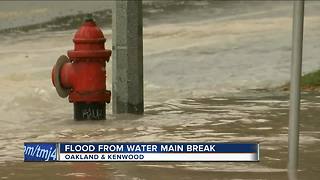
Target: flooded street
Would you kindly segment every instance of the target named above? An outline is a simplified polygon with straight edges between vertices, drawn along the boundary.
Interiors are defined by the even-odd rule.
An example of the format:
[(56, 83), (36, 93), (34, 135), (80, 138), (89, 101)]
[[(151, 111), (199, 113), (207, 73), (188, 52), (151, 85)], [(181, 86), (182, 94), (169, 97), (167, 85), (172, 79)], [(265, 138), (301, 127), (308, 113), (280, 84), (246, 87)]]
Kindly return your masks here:
[[(287, 179), (287, 154), (288, 98), (285, 93), (255, 92), (250, 91), (241, 95), (237, 94), (232, 96), (191, 99), (169, 100), (160, 104), (147, 105), (145, 116), (132, 116), (128, 115), (116, 116), (110, 115), (107, 121), (80, 122), (74, 123), (71, 119), (65, 118), (67, 114), (61, 114), (49, 122), (35, 125), (32, 129), (22, 129), (17, 133), (11, 131), (1, 135), (1, 147), (2, 171), (2, 177), (11, 179), (11, 177), (29, 179), (39, 178), (44, 176), (49, 177), (56, 175), (61, 179), (102, 179), (106, 178), (111, 179), (191, 179), (199, 178), (210, 179), (263, 179)], [(23, 150), (22, 143), (31, 139), (35, 141), (84, 141), (107, 142), (204, 142), (260, 142), (260, 162), (254, 163), (200, 162), (196, 163), (192, 162), (164, 163), (166, 162), (129, 163), (21, 163), (22, 155), (15, 153)], [(302, 120), (300, 144), (300, 157), (301, 163), (299, 175), (300, 179), (315, 179), (320, 172), (319, 167), (319, 153), (320, 133), (317, 126), (320, 103), (320, 93), (318, 94), (304, 94), (302, 102)], [(34, 119), (41, 119), (45, 116), (53, 116), (53, 114), (39, 115)]]
[[(178, 10), (176, 6), (160, 7), (144, 18), (144, 64), (145, 112), (144, 116), (126, 115), (111, 115), (111, 106), (107, 104), (107, 121), (84, 121), (78, 122), (73, 120), (73, 106), (65, 99), (60, 99), (51, 83), (51, 69), (57, 58), (68, 50), (73, 48), (72, 39), (75, 29), (66, 29), (59, 31), (33, 30), (29, 32), (0, 32), (0, 128), (0, 179), (66, 179), (270, 179), (277, 180), (288, 179), (287, 170), (288, 92), (282, 92), (277, 88), (289, 80), (291, 49), (292, 2), (259, 1), (221, 2), (214, 3), (203, 1), (207, 3), (195, 3)], [(23, 163), (23, 142), (37, 142), (83, 141), (102, 142), (260, 142), (260, 162), (236, 162), (196, 162), (100, 163)], [(302, 94), (300, 137), (300, 160), (299, 179), (316, 180), (320, 174), (320, 93), (310, 92)], [(320, 1), (307, 1), (306, 6), (303, 74), (320, 68), (319, 54), (320, 50)], [(107, 41), (106, 46), (111, 49), (111, 29), (102, 24)], [(111, 90), (111, 62), (107, 64), (108, 83), (107, 88)]]

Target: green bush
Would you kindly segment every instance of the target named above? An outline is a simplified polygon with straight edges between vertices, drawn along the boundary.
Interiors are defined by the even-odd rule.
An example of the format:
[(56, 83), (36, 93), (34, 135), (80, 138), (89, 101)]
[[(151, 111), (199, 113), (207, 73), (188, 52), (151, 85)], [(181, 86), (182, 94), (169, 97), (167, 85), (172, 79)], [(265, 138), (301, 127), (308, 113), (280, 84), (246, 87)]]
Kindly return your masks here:
[(301, 85), (304, 87), (308, 87), (313, 86), (315, 87), (320, 86), (320, 70), (313, 72), (303, 75), (301, 79)]

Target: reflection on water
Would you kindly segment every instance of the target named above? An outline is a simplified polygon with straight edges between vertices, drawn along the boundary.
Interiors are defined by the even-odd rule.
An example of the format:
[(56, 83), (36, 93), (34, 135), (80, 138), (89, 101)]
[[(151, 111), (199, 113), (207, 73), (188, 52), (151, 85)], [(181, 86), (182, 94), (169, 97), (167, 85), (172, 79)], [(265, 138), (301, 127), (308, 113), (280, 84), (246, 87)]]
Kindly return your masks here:
[[(208, 179), (254, 179), (258, 177), (264, 179), (288, 179), (286, 167), (287, 159), (288, 96), (284, 93), (258, 92), (249, 92), (231, 96), (191, 99), (169, 100), (160, 104), (147, 104), (144, 116), (123, 115), (115, 116), (109, 116), (107, 121), (92, 121), (76, 122), (65, 117), (71, 117), (71, 114), (61, 114), (50, 122), (39, 121), (36, 129), (30, 127), (14, 132), (5, 131), (1, 133), (1, 145), (0, 154), (2, 170), (0, 175), (4, 178), (9, 177), (31, 179), (37, 176), (57, 175), (61, 179), (93, 178), (126, 179), (163, 179), (164, 175), (168, 179), (180, 178), (187, 179), (201, 178)], [(36, 141), (98, 141), (102, 142), (113, 141), (121, 142), (174, 141), (188, 142), (192, 141), (223, 142), (229, 141), (236, 142), (261, 142), (261, 162), (255, 163), (198, 162), (159, 163), (153, 162), (143, 163), (139, 162), (135, 163), (22, 163), (22, 142), (31, 140)], [(318, 168), (319, 162), (319, 153), (320, 131), (316, 128), (320, 124), (317, 117), (320, 105), (320, 98), (314, 98), (315, 94), (303, 94), (302, 107), (300, 150), (300, 167), (299, 176), (303, 179), (315, 176), (320, 173)], [(34, 119), (40, 119), (44, 116), (40, 113), (34, 115)], [(48, 112), (47, 116), (55, 117)], [(35, 170), (41, 171), (40, 173), (34, 173)]]

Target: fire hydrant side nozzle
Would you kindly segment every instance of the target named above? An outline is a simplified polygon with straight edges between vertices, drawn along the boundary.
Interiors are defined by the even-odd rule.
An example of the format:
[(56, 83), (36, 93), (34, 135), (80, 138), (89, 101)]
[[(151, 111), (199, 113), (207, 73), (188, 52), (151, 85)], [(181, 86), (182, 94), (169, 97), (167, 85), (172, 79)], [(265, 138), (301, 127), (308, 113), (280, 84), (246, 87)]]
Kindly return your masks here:
[(73, 39), (74, 45), (74, 49), (67, 52), (68, 57), (64, 55), (60, 56), (52, 70), (52, 82), (56, 89), (59, 96), (64, 98), (69, 96), (69, 102), (74, 103), (74, 120), (93, 119), (105, 119), (106, 103), (110, 103), (111, 92), (106, 89), (106, 60), (108, 63), (112, 51), (105, 48), (105, 44), (106, 40), (100, 28), (96, 24), (92, 18), (89, 16), (75, 34)]

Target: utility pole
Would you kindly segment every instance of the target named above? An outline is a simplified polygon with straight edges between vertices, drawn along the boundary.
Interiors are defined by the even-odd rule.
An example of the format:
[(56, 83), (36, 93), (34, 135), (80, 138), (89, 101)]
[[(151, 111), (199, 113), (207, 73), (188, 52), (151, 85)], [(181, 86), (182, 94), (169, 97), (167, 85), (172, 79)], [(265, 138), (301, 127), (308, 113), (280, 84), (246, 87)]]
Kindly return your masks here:
[(292, 55), (291, 70), (290, 93), (290, 108), (289, 117), (288, 140), (288, 150), (289, 154), (288, 161), (288, 169), (290, 172), (294, 172), (298, 169), (299, 149), (299, 127), (300, 105), (300, 84), (302, 64), (303, 37), (304, 12), (304, 0), (294, 0), (293, 21), (292, 46)]
[(112, 47), (113, 51), (112, 56), (112, 100), (113, 114), (126, 113), (143, 114), (144, 110), (143, 83), (143, 32), (142, 9), (142, 0), (118, 0), (114, 2), (112, 24)]

